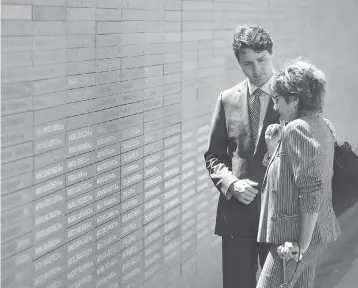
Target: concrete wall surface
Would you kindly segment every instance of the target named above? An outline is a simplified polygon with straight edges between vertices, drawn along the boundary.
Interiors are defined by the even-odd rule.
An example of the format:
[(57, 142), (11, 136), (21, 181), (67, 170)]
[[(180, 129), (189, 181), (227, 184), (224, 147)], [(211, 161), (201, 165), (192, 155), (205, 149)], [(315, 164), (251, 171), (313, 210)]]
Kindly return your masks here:
[(10, 288), (41, 287), (99, 287), (221, 287), (221, 239), (213, 234), (218, 194), (208, 177), (203, 159), (214, 105), (219, 92), (244, 79), (231, 49), (233, 29), (240, 24), (258, 23), (270, 31), (274, 40), (275, 66), (279, 67), (287, 60), (302, 56), (309, 59), (326, 73), (330, 89), (327, 96), (325, 114), (335, 124), (340, 141), (349, 141), (358, 152), (356, 78), (358, 74), (357, 25), (358, 2), (354, 0), (339, 1), (307, 0), (297, 1), (273, 0), (1, 0), (1, 214), (2, 286)]

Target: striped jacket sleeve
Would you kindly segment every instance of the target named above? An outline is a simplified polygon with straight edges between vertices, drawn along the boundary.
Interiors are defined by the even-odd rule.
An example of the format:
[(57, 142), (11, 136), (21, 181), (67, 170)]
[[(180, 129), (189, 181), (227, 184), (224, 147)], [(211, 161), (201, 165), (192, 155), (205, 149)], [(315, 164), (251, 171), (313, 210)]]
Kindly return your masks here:
[(289, 125), (282, 139), (282, 144), (287, 152), (287, 156), (291, 164), (295, 183), (298, 189), (299, 205), (299, 209), (312, 214), (318, 212), (323, 194), (323, 183), (324, 155), (319, 143), (314, 138), (307, 123), (303, 121), (295, 121), (294, 125)]

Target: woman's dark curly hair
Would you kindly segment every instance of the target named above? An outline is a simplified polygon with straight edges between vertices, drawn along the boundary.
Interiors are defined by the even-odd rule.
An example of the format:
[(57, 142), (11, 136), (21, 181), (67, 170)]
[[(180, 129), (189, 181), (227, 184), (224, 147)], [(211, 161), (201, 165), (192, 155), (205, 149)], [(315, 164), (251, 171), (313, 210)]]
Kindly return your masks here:
[(298, 111), (305, 110), (322, 110), (324, 102), (324, 97), (326, 92), (327, 86), (324, 73), (315, 66), (307, 61), (299, 58), (289, 63), (286, 67), (280, 71), (275, 73), (274, 76), (271, 87), (271, 91), (272, 95), (276, 95), (284, 97), (285, 101), (288, 103), (295, 99), (299, 99), (298, 106)]

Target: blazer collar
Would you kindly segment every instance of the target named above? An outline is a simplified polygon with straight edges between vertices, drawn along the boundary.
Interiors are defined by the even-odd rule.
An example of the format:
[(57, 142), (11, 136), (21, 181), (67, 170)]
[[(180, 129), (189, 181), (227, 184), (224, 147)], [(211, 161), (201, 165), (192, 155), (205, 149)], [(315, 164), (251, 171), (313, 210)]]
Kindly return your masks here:
[(249, 120), (248, 99), (247, 95), (248, 89), (248, 80), (246, 80), (238, 84), (237, 88), (236, 101), (241, 118), (243, 122), (244, 126), (247, 135), (251, 140), (251, 130)]
[[(262, 188), (264, 188), (267, 178), (267, 176), (269, 168), (271, 165), (273, 161), (276, 156), (277, 153), (281, 146), (281, 140), (279, 140), (278, 144), (272, 156), (271, 157), (269, 162), (266, 168), (266, 170), (263, 180), (262, 184)], [(261, 190), (264, 191), (264, 189)]]
[(271, 158), (267, 167), (267, 171), (270, 166), (277, 153), (281, 146), (281, 139), (280, 141), (279, 139), (278, 144), (275, 150), (274, 151), (274, 152)]
[[(251, 140), (251, 131), (249, 119), (248, 100), (248, 80), (246, 80), (237, 85), (237, 93), (236, 97), (237, 97), (236, 101), (244, 126), (247, 135)], [(259, 139), (256, 144), (254, 150), (254, 156), (258, 150), (264, 145), (266, 145), (264, 140), (264, 136), (266, 129), (269, 124), (278, 122), (279, 118), (279, 114), (273, 109), (274, 105), (273, 101), (274, 100), (270, 99), (265, 116), (263, 123), (263, 127), (262, 127), (260, 135), (258, 135)]]
[(247, 96), (248, 83), (248, 79), (243, 80), (245, 81), (240, 82), (237, 86), (237, 91), (240, 92), (244, 92), (246, 95)]
[(248, 86), (248, 90), (250, 94), (250, 95), (258, 89), (259, 89), (270, 95), (271, 93), (270, 88), (272, 84), (273, 80), (273, 76), (271, 76), (271, 77), (265, 84), (260, 87), (258, 87), (255, 85), (251, 83), (249, 79), (247, 79)]
[(254, 154), (256, 153), (258, 149), (260, 149), (262, 145), (266, 146), (264, 136), (267, 128), (269, 124), (276, 123), (279, 121), (279, 114), (273, 109), (274, 105), (272, 98), (271, 100), (270, 98), (269, 103), (266, 112), (262, 127), (261, 132), (260, 130), (260, 135), (258, 135), (259, 139), (255, 148)]

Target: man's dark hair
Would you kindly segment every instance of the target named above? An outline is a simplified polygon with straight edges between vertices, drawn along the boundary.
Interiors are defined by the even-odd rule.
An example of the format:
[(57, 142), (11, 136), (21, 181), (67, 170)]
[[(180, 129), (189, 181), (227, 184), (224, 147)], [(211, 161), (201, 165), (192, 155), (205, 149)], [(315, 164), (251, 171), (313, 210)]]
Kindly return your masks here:
[(239, 53), (242, 48), (250, 48), (256, 52), (261, 52), (267, 50), (272, 55), (273, 42), (268, 32), (261, 27), (257, 25), (244, 25), (238, 26), (235, 30), (234, 35), (234, 39), (232, 47), (237, 60), (239, 60)]

